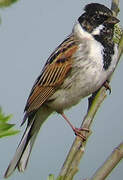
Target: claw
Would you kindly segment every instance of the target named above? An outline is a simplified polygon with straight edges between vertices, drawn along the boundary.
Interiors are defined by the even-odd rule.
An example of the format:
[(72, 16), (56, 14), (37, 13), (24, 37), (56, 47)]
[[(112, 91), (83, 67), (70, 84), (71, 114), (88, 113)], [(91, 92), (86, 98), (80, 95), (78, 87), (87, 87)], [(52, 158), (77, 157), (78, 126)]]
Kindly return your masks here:
[(111, 86), (110, 86), (108, 81), (106, 81), (103, 86), (107, 89), (105, 90), (109, 90), (109, 94), (111, 94)]

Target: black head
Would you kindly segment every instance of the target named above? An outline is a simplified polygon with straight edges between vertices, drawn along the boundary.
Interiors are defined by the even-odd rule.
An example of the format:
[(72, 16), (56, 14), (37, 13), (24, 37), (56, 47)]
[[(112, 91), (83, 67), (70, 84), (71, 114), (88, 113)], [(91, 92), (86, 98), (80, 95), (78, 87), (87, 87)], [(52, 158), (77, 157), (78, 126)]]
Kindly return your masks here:
[(87, 5), (86, 5), (84, 9), (86, 13), (90, 14), (91, 15), (96, 14), (105, 15), (108, 16), (106, 15), (110, 16), (113, 16), (113, 14), (111, 10), (105, 6), (101, 4), (96, 3), (92, 3)]
[[(104, 34), (108, 33), (109, 34), (110, 29), (113, 29), (115, 24), (116, 24), (120, 21), (117, 18), (113, 17), (113, 14), (111, 10), (105, 6), (101, 4), (96, 3), (93, 3), (86, 5), (84, 9), (85, 11), (85, 13), (81, 15), (78, 19), (79, 22), (84, 29), (90, 33), (93, 33), (94, 31), (94, 29), (98, 28), (100, 26), (100, 32), (103, 28), (102, 27), (104, 27)], [(99, 31), (95, 31), (98, 33), (98, 32), (100, 33)], [(101, 27), (100, 25), (104, 25)]]
[(112, 56), (114, 53), (114, 44), (113, 39), (114, 29), (114, 25), (118, 23), (119, 21), (118, 19), (114, 17), (112, 11), (104, 5), (96, 3), (92, 3), (87, 5), (86, 5), (84, 9), (85, 11), (78, 19), (79, 22), (83, 29), (88, 32), (93, 36), (95, 40), (101, 43), (104, 48), (103, 51), (104, 56), (103, 54), (104, 69), (107, 70), (111, 63), (112, 57)]

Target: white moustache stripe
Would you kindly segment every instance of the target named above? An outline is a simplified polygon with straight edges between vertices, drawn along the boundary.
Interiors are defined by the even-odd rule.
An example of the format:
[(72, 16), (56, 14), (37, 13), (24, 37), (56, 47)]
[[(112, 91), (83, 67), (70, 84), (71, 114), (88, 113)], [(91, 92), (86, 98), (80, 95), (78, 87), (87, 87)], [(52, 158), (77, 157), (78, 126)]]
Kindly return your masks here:
[(94, 29), (91, 34), (94, 35), (99, 35), (101, 30), (104, 28), (104, 25), (100, 25)]

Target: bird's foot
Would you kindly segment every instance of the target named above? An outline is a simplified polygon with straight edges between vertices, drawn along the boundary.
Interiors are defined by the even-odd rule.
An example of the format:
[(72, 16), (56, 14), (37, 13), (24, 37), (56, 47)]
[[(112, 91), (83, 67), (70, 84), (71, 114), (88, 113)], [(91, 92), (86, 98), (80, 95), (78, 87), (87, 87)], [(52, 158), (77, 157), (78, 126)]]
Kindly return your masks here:
[(83, 132), (88, 132), (89, 134), (90, 130), (87, 128), (73, 128), (73, 130), (76, 136), (80, 137), (82, 140), (82, 141), (86, 141), (86, 135), (83, 134)]
[(90, 130), (87, 128), (82, 127), (84, 128), (77, 128), (73, 126), (69, 120), (65, 115), (63, 112), (59, 114), (63, 115), (62, 116), (66, 121), (67, 122), (74, 132), (76, 136), (80, 137), (82, 140), (82, 141), (86, 141), (86, 133), (88, 132), (89, 134)]

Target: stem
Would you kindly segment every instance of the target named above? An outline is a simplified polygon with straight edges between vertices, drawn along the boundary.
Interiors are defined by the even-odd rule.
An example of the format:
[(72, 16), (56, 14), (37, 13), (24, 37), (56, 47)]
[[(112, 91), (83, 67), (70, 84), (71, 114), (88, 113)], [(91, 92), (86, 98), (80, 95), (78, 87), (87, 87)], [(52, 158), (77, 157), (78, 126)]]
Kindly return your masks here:
[(119, 6), (119, 0), (112, 0), (111, 9), (113, 11), (113, 15), (116, 16), (118, 15), (119, 11), (118, 4)]
[(109, 174), (116, 166), (120, 161), (123, 157), (123, 142), (117, 147), (116, 147), (112, 153), (104, 163), (95, 173), (89, 180), (104, 180)]

